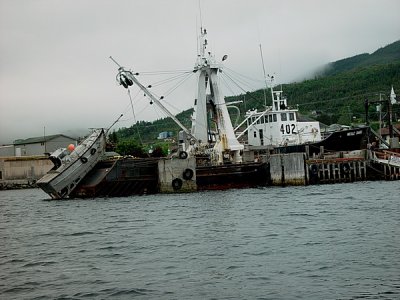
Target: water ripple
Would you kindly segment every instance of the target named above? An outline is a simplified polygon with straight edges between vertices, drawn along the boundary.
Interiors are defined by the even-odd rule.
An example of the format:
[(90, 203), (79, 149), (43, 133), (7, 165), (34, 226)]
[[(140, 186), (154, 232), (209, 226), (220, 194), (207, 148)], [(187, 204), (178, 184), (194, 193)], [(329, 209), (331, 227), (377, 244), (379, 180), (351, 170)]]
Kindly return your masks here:
[(398, 182), (372, 182), (302, 187), (237, 190), (171, 195), (150, 195), (139, 197), (62, 201), (42, 201), (46, 196), (39, 190), (0, 191), (0, 299), (254, 299), (400, 299), (400, 245), (398, 235), (400, 207), (397, 194), (389, 191), (399, 191)]

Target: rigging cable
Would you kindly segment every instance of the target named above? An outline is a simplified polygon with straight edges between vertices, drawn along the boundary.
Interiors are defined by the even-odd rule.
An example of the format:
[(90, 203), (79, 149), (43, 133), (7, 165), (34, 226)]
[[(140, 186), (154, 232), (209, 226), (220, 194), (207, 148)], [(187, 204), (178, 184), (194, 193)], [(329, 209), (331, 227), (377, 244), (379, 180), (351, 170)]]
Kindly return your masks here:
[[(134, 110), (133, 103), (129, 87), (128, 89), (128, 93), (129, 97), (132, 110), (134, 121), (136, 126), (135, 126), (136, 128), (140, 143), (143, 144), (140, 133), (136, 119), (135, 113)], [(137, 96), (136, 94), (135, 98)]]
[(153, 75), (170, 74), (185, 73), (189, 73), (193, 71), (194, 70), (169, 70), (167, 71), (147, 71), (137, 72), (138, 74), (143, 75)]
[(194, 73), (192, 72), (187, 76), (185, 77), (174, 86), (165, 93), (165, 96), (168, 96), (169, 95), (174, 91), (181, 85), (186, 81), (192, 76), (193, 76)]
[(264, 81), (250, 77), (251, 76), (244, 75), (232, 69), (225, 66), (224, 65), (224, 69), (226, 69), (230, 71), (232, 73), (236, 74), (238, 76), (243, 78), (243, 80), (246, 79), (250, 81), (251, 82), (257, 82), (259, 84), (264, 85)]
[(241, 87), (243, 86), (249, 90), (256, 90), (261, 88), (258, 88), (246, 81), (239, 77), (236, 77), (234, 73), (227, 72), (223, 72), (222, 75), (228, 77), (239, 89), (244, 91), (244, 88)]
[(258, 101), (258, 99), (251, 95), (253, 94), (251, 93), (250, 92), (245, 90), (228, 75), (229, 74), (223, 73), (222, 74), (232, 81), (232, 83), (236, 85), (244, 94), (245, 95), (247, 95), (254, 100)]
[(245, 93), (247, 93), (247, 91), (242, 88), (238, 83), (234, 81), (232, 77), (225, 73), (223, 73), (225, 77), (226, 76), (229, 80), (230, 79), (232, 83), (238, 87), (239, 89)]
[(187, 74), (192, 73), (194, 72), (187, 72), (185, 73), (179, 74), (172, 77), (161, 80), (152, 84), (153, 88), (154, 86), (158, 86), (166, 83), (171, 82), (175, 80), (179, 79), (186, 76)]
[(232, 88), (227, 81), (225, 76), (221, 76), (221, 80), (229, 91), (230, 91), (232, 95), (235, 95), (235, 93)]

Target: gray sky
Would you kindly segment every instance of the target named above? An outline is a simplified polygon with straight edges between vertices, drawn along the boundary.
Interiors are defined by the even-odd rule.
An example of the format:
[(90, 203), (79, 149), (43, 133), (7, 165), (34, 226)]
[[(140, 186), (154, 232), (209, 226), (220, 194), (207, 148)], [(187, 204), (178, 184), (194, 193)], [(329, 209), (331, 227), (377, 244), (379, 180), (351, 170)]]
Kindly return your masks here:
[[(33, 1), (11, 0), (0, 0), (0, 144), (11, 142), (15, 139), (42, 136), (46, 127), (46, 134), (69, 133), (93, 127), (108, 127), (122, 112), (124, 116), (117, 127), (128, 127), (135, 123), (127, 92), (116, 84), (115, 77), (118, 68), (107, 58), (111, 55), (124, 66), (140, 72), (167, 70), (189, 70), (193, 68), (197, 52), (197, 34), (200, 23), (199, 0), (80, 0), (37, 0)], [(370, 53), (388, 44), (400, 39), (400, 0), (338, 0), (334, 1), (300, 0), (250, 0), (246, 1), (218, 0), (201, 0), (201, 18), (203, 27), (207, 28), (210, 48), (217, 58), (227, 55), (226, 67), (258, 80), (258, 88), (262, 87), (263, 75), (259, 45), (262, 44), (266, 72), (276, 74), (279, 82), (289, 82), (303, 79), (315, 69), (328, 62), (366, 52)], [(165, 100), (174, 114), (191, 107), (195, 96), (193, 75), (180, 91), (172, 92)], [(131, 92), (134, 102), (136, 120), (150, 121), (164, 116), (133, 88)], [(152, 83), (151, 78), (139, 77), (146, 84)], [(160, 87), (155, 93), (162, 96), (165, 91)]]

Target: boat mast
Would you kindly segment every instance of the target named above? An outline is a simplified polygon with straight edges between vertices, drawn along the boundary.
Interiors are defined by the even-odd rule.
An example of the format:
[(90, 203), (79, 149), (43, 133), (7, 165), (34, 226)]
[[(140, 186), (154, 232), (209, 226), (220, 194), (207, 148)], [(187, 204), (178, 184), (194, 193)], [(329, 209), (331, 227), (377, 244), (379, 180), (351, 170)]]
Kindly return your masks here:
[[(195, 103), (193, 118), (192, 134), (199, 140), (206, 141), (210, 144), (213, 142), (210, 138), (212, 129), (208, 121), (208, 111), (212, 116), (212, 120), (216, 128), (214, 149), (218, 155), (218, 162), (221, 163), (229, 156), (230, 161), (237, 163), (242, 161), (242, 157), (240, 152), (244, 149), (244, 145), (240, 144), (235, 135), (230, 117), (224, 97), (220, 88), (220, 82), (219, 73), (222, 72), (222, 64), (217, 62), (211, 52), (206, 50), (208, 43), (206, 37), (207, 33), (206, 29), (202, 28), (200, 36), (200, 50), (194, 70), (198, 73), (198, 82), (197, 97)], [(225, 55), (222, 60), (223, 61), (228, 57)], [(207, 88), (209, 88), (209, 95), (207, 95)]]
[[(197, 93), (194, 105), (194, 109), (192, 117), (192, 123), (191, 134), (195, 136), (200, 143), (206, 144), (211, 143), (212, 139), (208, 120), (206, 94), (206, 89), (208, 82), (208, 74), (205, 72), (199, 72), (197, 80)], [(196, 64), (194, 68), (194, 72), (196, 72), (207, 65), (205, 54), (207, 43), (206, 34), (207, 34), (206, 30), (201, 27), (201, 31), (197, 41), (199, 46), (197, 59)]]
[(110, 55), (110, 58), (113, 62), (117, 64), (119, 68), (118, 71), (117, 79), (120, 84), (127, 88), (133, 84), (134, 82), (151, 100), (151, 101), (158, 105), (164, 112), (165, 113), (174, 120), (177, 125), (189, 136), (193, 139), (196, 140), (196, 139), (186, 127), (167, 109), (147, 88), (140, 83), (131, 71), (127, 71), (124, 67), (120, 66)]
[(261, 58), (262, 62), (263, 72), (265, 82), (264, 97), (264, 104), (265, 108), (267, 106), (267, 102), (266, 91), (268, 89), (267, 80), (265, 69), (265, 66), (263, 56), (262, 47), (260, 43), (259, 45)]

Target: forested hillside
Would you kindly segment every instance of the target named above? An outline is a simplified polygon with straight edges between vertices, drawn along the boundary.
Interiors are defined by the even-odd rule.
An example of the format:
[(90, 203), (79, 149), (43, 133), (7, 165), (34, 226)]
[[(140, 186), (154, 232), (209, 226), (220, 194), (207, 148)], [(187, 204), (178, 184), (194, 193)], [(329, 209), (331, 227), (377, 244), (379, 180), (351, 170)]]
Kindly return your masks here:
[[(388, 97), (392, 86), (397, 90), (400, 90), (400, 59), (396, 62), (382, 65), (375, 65), (357, 68), (353, 70), (344, 72), (334, 75), (322, 77), (298, 83), (284, 84), (282, 87), (285, 96), (287, 96), (289, 105), (294, 106), (298, 105), (300, 112), (306, 115), (317, 112), (317, 119), (327, 125), (335, 123), (350, 124), (350, 122), (359, 121), (364, 117), (364, 99), (375, 100), (379, 99), (379, 93), (382, 93), (382, 97)], [(261, 108), (264, 102), (262, 91), (257, 91), (246, 97), (247, 99), (246, 108), (253, 107)], [(270, 93), (267, 93), (267, 103), (271, 103), (271, 98)], [(240, 99), (242, 97), (232, 97), (228, 100)], [(394, 107), (395, 112), (399, 112), (398, 107)], [(244, 104), (242, 104), (240, 109), (244, 109)], [(371, 117), (375, 117), (372, 113)]]
[(338, 74), (347, 71), (353, 70), (362, 67), (381, 64), (385, 64), (396, 61), (400, 60), (400, 41), (397, 41), (384, 47), (379, 49), (371, 54), (366, 53), (347, 58), (328, 64), (326, 68), (321, 73), (322, 76), (326, 76)]
[[(364, 122), (364, 99), (375, 100), (389, 96), (392, 85), (398, 94), (400, 94), (400, 40), (370, 54), (363, 54), (337, 61), (329, 64), (323, 73), (316, 74), (314, 79), (282, 85), (282, 88), (290, 106), (297, 106), (303, 115), (308, 115), (328, 125), (334, 123), (347, 124)], [(139, 122), (131, 127), (118, 130), (116, 134), (119, 140), (134, 139), (144, 143), (148, 143), (156, 140), (159, 132), (166, 131), (173, 131), (176, 135), (180, 128), (169, 118), (150, 122)], [(240, 109), (242, 118), (248, 109), (255, 108), (262, 109), (264, 105), (264, 90), (259, 90), (249, 93), (226, 98), (227, 102), (246, 99), (244, 103), (237, 105)], [(186, 126), (190, 128), (190, 117), (193, 110), (189, 109), (176, 116)], [(393, 109), (396, 120), (400, 118), (400, 105), (395, 105)], [(378, 117), (375, 108), (370, 106), (370, 117), (376, 121)], [(271, 105), (271, 95), (267, 91), (267, 105)]]

